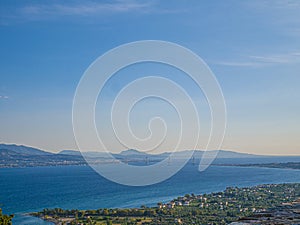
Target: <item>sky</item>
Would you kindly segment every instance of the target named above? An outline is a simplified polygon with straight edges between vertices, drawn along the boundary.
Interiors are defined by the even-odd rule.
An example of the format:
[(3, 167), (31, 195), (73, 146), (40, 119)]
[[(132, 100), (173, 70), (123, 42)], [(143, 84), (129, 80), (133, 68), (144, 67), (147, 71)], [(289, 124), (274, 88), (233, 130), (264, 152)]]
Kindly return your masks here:
[[(193, 51), (205, 61), (217, 78), (224, 95), (227, 111), (227, 127), (222, 149), (259, 154), (282, 155), (300, 155), (300, 88), (300, 2), (296, 0), (212, 1), (157, 1), (26, 1), (2, 0), (0, 7), (0, 142), (28, 145), (55, 152), (65, 149), (77, 149), (72, 126), (72, 104), (76, 88), (83, 74), (92, 62), (107, 51), (120, 45), (135, 41), (146, 40), (162, 40), (176, 43)], [(209, 113), (202, 92), (181, 72), (163, 65), (145, 64), (127, 68), (112, 77), (105, 87), (96, 107), (96, 115), (97, 127), (102, 134), (110, 151), (121, 151), (124, 147), (115, 138), (109, 123), (108, 113), (114, 99), (122, 87), (135, 79), (148, 75), (159, 74), (178, 83), (190, 94), (201, 114), (200, 122), (204, 128), (203, 139), (207, 138), (209, 127)], [(159, 99), (150, 99), (139, 104), (132, 112), (131, 121), (134, 131), (144, 139), (150, 133), (147, 124), (150, 118), (158, 114), (165, 117), (169, 125), (170, 140), (177, 141), (178, 119), (171, 106)], [(172, 145), (166, 145), (158, 151), (169, 151)], [(204, 147), (204, 141), (199, 144), (199, 148)], [(91, 150), (97, 146), (91, 143)]]

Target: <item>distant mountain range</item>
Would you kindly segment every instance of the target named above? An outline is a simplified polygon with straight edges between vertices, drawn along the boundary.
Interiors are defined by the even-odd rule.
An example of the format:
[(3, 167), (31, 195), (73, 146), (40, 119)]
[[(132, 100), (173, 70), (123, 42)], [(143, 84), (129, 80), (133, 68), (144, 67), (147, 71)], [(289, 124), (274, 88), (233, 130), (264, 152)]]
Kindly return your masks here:
[(24, 146), (0, 144), (0, 167), (22, 167), (43, 166), (66, 165), (79, 165), (87, 163), (84, 160), (81, 155), (74, 156), (61, 154), (56, 154), (40, 150), (35, 148)]
[(15, 153), (33, 155), (48, 155), (53, 154), (39, 149), (26, 146), (21, 145), (17, 145), (11, 144), (10, 145), (6, 144), (0, 144), (0, 150), (3, 149), (9, 150), (15, 152)]
[[(0, 144), (0, 167), (18, 167), (41, 166), (73, 165), (85, 165), (86, 162), (79, 151), (73, 150), (63, 150), (58, 153), (52, 153), (35, 148), (30, 147), (21, 145), (7, 144)], [(146, 161), (148, 162), (150, 161), (153, 163), (168, 158), (171, 154), (170, 152), (167, 152), (159, 154), (150, 154), (136, 150), (130, 149), (117, 154), (112, 154), (115, 158), (114, 163), (117, 160), (129, 163), (142, 163)], [(241, 153), (230, 151), (220, 150), (218, 153), (217, 158), (225, 159), (228, 158), (249, 158), (264, 157), (256, 155)], [(89, 158), (89, 162), (99, 163), (103, 162), (108, 163), (111, 159), (107, 157), (106, 153), (92, 151), (84, 153), (85, 157)], [(173, 155), (172, 155), (172, 159), (177, 159), (184, 158), (186, 154), (189, 150), (177, 152)], [(205, 151), (196, 150), (193, 155), (193, 159), (200, 159)]]

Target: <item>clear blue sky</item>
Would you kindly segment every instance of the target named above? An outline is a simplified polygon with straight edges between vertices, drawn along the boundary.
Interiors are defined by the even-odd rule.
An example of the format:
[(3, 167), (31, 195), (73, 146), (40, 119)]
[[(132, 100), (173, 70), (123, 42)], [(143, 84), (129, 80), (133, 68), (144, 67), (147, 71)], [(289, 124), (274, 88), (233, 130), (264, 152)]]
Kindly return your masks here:
[[(175, 42), (192, 50), (205, 60), (216, 76), (222, 88), (226, 101), (228, 113), (228, 126), (223, 148), (244, 152), (264, 154), (300, 154), (300, 148), (300, 74), (300, 2), (296, 0), (217, 1), (88, 1), (25, 1), (1, 0), (0, 6), (0, 142), (24, 144), (41, 148), (51, 151), (76, 148), (72, 130), (72, 100), (77, 85), (84, 71), (97, 57), (114, 47), (131, 41), (154, 39)], [(121, 81), (115, 80), (116, 84)]]

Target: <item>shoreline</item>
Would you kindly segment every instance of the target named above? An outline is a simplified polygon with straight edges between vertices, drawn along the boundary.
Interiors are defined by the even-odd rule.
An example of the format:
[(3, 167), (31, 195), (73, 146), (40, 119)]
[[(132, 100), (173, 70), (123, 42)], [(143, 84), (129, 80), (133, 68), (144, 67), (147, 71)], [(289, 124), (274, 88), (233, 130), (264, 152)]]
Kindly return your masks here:
[[(263, 168), (282, 169), (287, 169), (300, 170), (300, 162), (296, 161), (298, 162), (292, 162), (272, 163), (246, 163), (242, 164), (230, 163), (212, 163), (211, 166), (215, 166), (234, 167), (246, 167), (250, 168), (252, 167), (259, 168)], [(17, 166), (6, 166), (0, 165), (0, 169), (5, 169), (30, 168), (42, 168), (51, 167), (49, 168), (56, 167), (60, 167), (79, 166), (89, 166), (89, 164), (87, 163), (82, 163), (80, 164), (66, 164), (46, 165), (37, 165)], [(114, 164), (119, 163), (114, 161), (115, 162), (105, 162), (110, 164)]]
[[(88, 221), (103, 221), (108, 219), (112, 222), (129, 220), (134, 221), (144, 221), (144, 224), (154, 224), (159, 220), (168, 221), (173, 216), (175, 220), (179, 215), (185, 215), (186, 211), (192, 210), (197, 215), (202, 215), (202, 220), (211, 218), (210, 213), (220, 215), (220, 218), (214, 218), (217, 220), (221, 219), (218, 224), (226, 224), (221, 221), (234, 222), (243, 217), (250, 217), (258, 213), (262, 213), (273, 207), (279, 207), (284, 204), (288, 204), (289, 202), (298, 200), (300, 191), (300, 183), (283, 183), (281, 184), (265, 184), (248, 187), (227, 187), (223, 192), (201, 194), (201, 195), (188, 194), (164, 203), (157, 203), (157, 207), (149, 207), (143, 206), (136, 208), (128, 208), (120, 209), (116, 208), (91, 210), (81, 210), (51, 209), (47, 209), (42, 212), (37, 212), (29, 213), (30, 216), (34, 216), (57, 225), (65, 223), (68, 224), (75, 221), (79, 222)], [(179, 221), (186, 221), (193, 217), (182, 216)], [(236, 215), (229, 215), (224, 213), (234, 211)], [(245, 194), (248, 196), (246, 201), (241, 199)], [(258, 200), (248, 200), (259, 196)], [(194, 221), (201, 220), (196, 215)], [(266, 196), (272, 196), (272, 202)], [(163, 212), (167, 212), (168, 217), (164, 216)], [(287, 195), (288, 191), (295, 194)], [(275, 200), (276, 204), (273, 203)]]
[(285, 163), (259, 163), (241, 164), (227, 164), (229, 163), (221, 164), (213, 164), (216, 166), (224, 166), (239, 167), (243, 167), (254, 168), (252, 167), (258, 168), (262, 168), (279, 169), (285, 169), (300, 170), (300, 162), (287, 162)]

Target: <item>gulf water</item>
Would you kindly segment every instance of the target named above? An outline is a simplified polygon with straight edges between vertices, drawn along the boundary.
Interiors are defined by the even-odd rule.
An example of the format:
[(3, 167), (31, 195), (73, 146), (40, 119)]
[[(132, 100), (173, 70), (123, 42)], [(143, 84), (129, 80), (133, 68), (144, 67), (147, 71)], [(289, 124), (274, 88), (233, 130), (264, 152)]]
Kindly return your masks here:
[[(200, 194), (221, 191), (230, 186), (252, 186), (260, 184), (275, 183), (300, 182), (300, 170), (250, 167), (220, 166), (210, 166), (205, 172), (199, 172), (196, 164), (188, 163), (181, 171), (169, 179), (161, 183), (149, 186), (141, 187), (132, 187), (120, 185), (107, 180), (96, 173), (88, 166), (35, 167), (29, 168), (4, 168), (0, 169), (0, 199), (1, 207), (6, 214), (16, 214), (12, 224), (51, 224), (24, 214), (28, 212), (39, 211), (45, 208), (84, 209), (135, 207), (143, 205), (152, 206), (159, 202), (165, 202), (188, 193)], [(245, 160), (243, 161), (253, 163), (257, 162), (286, 161), (300, 161), (300, 157), (283, 158)], [(232, 163), (237, 160), (227, 159), (221, 162), (223, 163), (228, 162)]]

